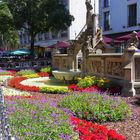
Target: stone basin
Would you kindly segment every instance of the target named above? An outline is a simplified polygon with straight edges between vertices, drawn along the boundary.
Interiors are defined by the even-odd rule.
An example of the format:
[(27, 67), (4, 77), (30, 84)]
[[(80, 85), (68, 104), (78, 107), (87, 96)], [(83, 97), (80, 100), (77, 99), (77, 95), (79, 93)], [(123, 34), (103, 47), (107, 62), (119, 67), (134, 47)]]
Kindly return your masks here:
[(82, 72), (78, 70), (74, 71), (75, 70), (63, 71), (56, 70), (52, 71), (52, 73), (56, 79), (61, 80), (70, 81), (78, 79), (76, 78), (79, 77), (81, 73)]

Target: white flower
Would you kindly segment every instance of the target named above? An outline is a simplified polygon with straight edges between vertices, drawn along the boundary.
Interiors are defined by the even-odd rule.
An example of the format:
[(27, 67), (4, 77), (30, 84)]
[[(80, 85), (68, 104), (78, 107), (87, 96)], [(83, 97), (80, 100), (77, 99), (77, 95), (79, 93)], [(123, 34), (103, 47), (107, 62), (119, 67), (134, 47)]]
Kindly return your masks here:
[(18, 91), (18, 90), (5, 87), (2, 87), (2, 91), (4, 96), (31, 96), (30, 93), (23, 91)]

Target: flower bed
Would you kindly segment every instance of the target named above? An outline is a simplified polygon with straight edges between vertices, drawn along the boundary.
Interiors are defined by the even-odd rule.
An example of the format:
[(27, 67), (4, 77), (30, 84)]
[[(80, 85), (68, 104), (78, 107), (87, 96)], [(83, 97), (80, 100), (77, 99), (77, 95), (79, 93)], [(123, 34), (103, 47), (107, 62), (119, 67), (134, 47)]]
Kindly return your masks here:
[(99, 87), (96, 85), (95, 85), (88, 87), (83, 87), (85, 88), (79, 87), (75, 84), (72, 84), (68, 86), (68, 89), (72, 92), (76, 91), (81, 92), (94, 92), (107, 93), (111, 95), (120, 95), (121, 93), (122, 88), (118, 86), (116, 87), (110, 87), (106, 89), (106, 88)]
[(81, 120), (77, 118), (73, 117), (71, 117), (71, 121), (72, 123), (75, 127), (75, 129), (74, 130), (79, 133), (79, 136), (81, 140), (125, 140), (127, 139), (123, 136), (119, 134), (116, 134), (118, 133), (114, 130), (110, 129), (111, 130), (107, 129), (107, 127), (106, 126), (95, 124), (91, 122), (89, 122), (85, 120)]
[(14, 98), (6, 99), (6, 103), (8, 108), (8, 116), (10, 123), (10, 129), (13, 136), (18, 136), (15, 138), (20, 139), (39, 140), (77, 140), (78, 138), (78, 134), (73, 131), (73, 127), (70, 124), (69, 116), (63, 112), (63, 111), (57, 108), (50, 106), (50, 100), (46, 99), (42, 94), (42, 96), (38, 95), (33, 98), (24, 99), (18, 98)]
[[(48, 80), (46, 79), (45, 78), (49, 76), (49, 74), (45, 72), (39, 72), (41, 73), (37, 73), (26, 75), (25, 74), (23, 79), (23, 77), (19, 78), (21, 77), (16, 78), (18, 77), (13, 78), (13, 80), (11, 80), (9, 85), (12, 87), (22, 90), (29, 91), (37, 92), (48, 93), (46, 92), (55, 93), (67, 93), (68, 91), (73, 92), (73, 91), (88, 92), (97, 92), (97, 91), (101, 93), (108, 92), (106, 93), (113, 94), (120, 94), (121, 90), (121, 87), (111, 87), (106, 89), (105, 87), (99, 86), (101, 87), (97, 86), (100, 84), (97, 85), (93, 85), (89, 87), (88, 88), (89, 84), (85, 84), (87, 85), (83, 87), (81, 86), (80, 87), (78, 86), (79, 84), (76, 85), (76, 84), (69, 85), (67, 89), (65, 86), (65, 88), (61, 86), (62, 87), (57, 86), (55, 87), (50, 85), (46, 86), (45, 83), (42, 83), (37, 80), (37, 81), (35, 80), (38, 78), (39, 80), (39, 76), (44, 77), (45, 80)], [(84, 82), (80, 82), (82, 86), (83, 85), (86, 85), (83, 83), (88, 79), (84, 80)], [(36, 78), (36, 79), (30, 80), (27, 81), (26, 79), (30, 79), (32, 78)], [(11, 84), (11, 81), (15, 83), (16, 84)], [(90, 82), (92, 81), (91, 79)], [(97, 82), (92, 82), (95, 83)], [(24, 79), (25, 81), (23, 81)], [(104, 82), (100, 82), (102, 83)], [(102, 85), (104, 84), (101, 84)]]
[(6, 80), (10, 79), (14, 77), (11, 75), (0, 75), (0, 83), (3, 84), (3, 82), (8, 81)]
[[(41, 80), (42, 80), (42, 78), (29, 79), (29, 81), (27, 77), (15, 77), (9, 81), (9, 86), (11, 87), (25, 91), (39, 92), (44, 93), (68, 93), (68, 88), (64, 86), (49, 86), (48, 84), (48, 86), (43, 83), (38, 82)], [(45, 80), (49, 80), (49, 77), (44, 77), (43, 79)]]
[(81, 93), (77, 94), (72, 94), (63, 98), (59, 103), (60, 107), (62, 107), (70, 109), (74, 114), (76, 116), (81, 119), (85, 119), (90, 121), (99, 122), (104, 122), (115, 121), (124, 120), (128, 118), (132, 115), (132, 113), (131, 109), (125, 102), (118, 98), (109, 97), (108, 95), (101, 95), (98, 93), (91, 94), (87, 93)]
[(107, 129), (107, 127), (89, 122), (85, 120), (81, 120), (72, 116), (70, 116), (63, 112), (63, 108), (57, 108), (57, 106), (55, 102), (51, 99), (50, 98), (46, 98), (43, 94), (38, 94), (37, 96), (33, 96), (32, 98), (25, 99), (17, 97), (6, 98), (6, 103), (8, 108), (8, 112), (10, 123), (10, 127), (12, 135), (19, 139), (48, 139), (69, 140), (79, 140), (77, 139), (84, 140), (125, 140), (125, 137), (121, 135), (117, 134), (116, 130), (111, 130)]
[(39, 87), (33, 86), (25, 86), (19, 83), (22, 81), (28, 78), (24, 77), (15, 77), (9, 81), (9, 86), (11, 86), (11, 87), (25, 91), (28, 91), (39, 92)]
[(16, 71), (12, 70), (1, 70), (0, 68), (0, 76), (8, 75), (15, 76), (16, 75)]
[[(73, 127), (72, 126), (68, 127), (70, 122), (69, 123), (69, 118), (66, 114), (59, 109), (53, 106), (56, 103), (51, 103), (53, 107), (50, 106), (50, 99), (45, 99), (42, 94), (36, 93), (32, 93), (32, 96), (27, 92), (18, 92), (12, 88), (12, 91), (8, 89), (6, 92), (5, 97), (9, 110), (10, 124), (12, 124), (12, 133), (18, 136), (22, 139), (33, 139), (31, 138), (38, 139), (63, 139), (78, 140), (76, 139), (87, 140), (99, 140), (97, 139), (104, 140), (125, 140), (125, 137), (121, 136), (122, 135), (117, 134), (115, 130), (110, 130), (103, 126), (90, 122), (88, 121), (97, 121), (101, 122), (112, 121), (114, 116), (116, 121), (125, 119), (131, 115), (131, 111), (125, 106), (127, 105), (121, 104), (116, 110), (113, 117), (109, 114), (113, 109), (106, 108), (109, 106), (115, 107), (115, 102), (118, 98), (114, 98), (112, 102), (114, 106), (110, 102), (106, 103), (109, 97), (104, 95), (103, 103), (100, 99), (101, 106), (99, 106), (94, 110), (90, 110), (83, 100), (80, 104), (76, 99), (75, 102), (69, 100), (67, 104), (72, 108), (73, 106), (73, 111), (75, 115), (80, 118), (71, 117), (71, 121), (75, 128), (73, 129), (77, 132), (75, 133), (72, 131)], [(9, 85), (15, 88), (26, 91), (32, 91), (46, 93), (67, 93), (68, 90), (58, 89), (58, 87), (52, 89), (52, 87), (40, 87), (28, 85), (22, 85), (22, 81), (32, 78), (37, 77), (45, 77), (50, 75), (45, 72), (38, 72), (40, 73), (27, 74), (26, 77), (15, 77), (10, 80)], [(118, 87), (113, 88), (104, 86), (104, 80), (100, 79), (100, 84), (97, 84), (96, 81), (90, 81), (90, 87), (88, 81), (86, 84), (81, 81), (81, 85), (85, 86), (81, 86), (74, 84), (69, 86), (70, 91), (77, 91), (84, 92), (85, 95), (83, 96), (84, 100), (86, 97), (86, 93), (89, 92), (93, 93), (101, 91), (101, 92), (108, 91), (111, 93), (120, 93), (121, 89), (122, 88)], [(61, 118), (56, 119), (61, 122), (60, 123), (59, 123), (54, 120), (49, 116), (56, 116), (53, 114), (57, 114)], [(95, 106), (94, 101), (90, 102), (90, 99), (85, 102), (91, 104), (92, 103), (93, 107)], [(44, 115), (49, 119), (51, 123), (45, 122)], [(50, 128), (50, 131), (46, 129), (44, 123)], [(62, 123), (61, 119), (68, 123), (66, 125)], [(36, 112), (34, 115), (30, 111), (32, 110)], [(65, 100), (65, 95), (58, 95), (63, 97)], [(103, 113), (101, 113), (101, 107), (103, 107)], [(119, 114), (124, 112), (123, 117)], [(39, 94), (39, 96), (34, 96), (33, 94)], [(24, 117), (19, 118), (22, 113)], [(39, 81), (35, 84), (40, 85)], [(35, 102), (37, 106), (33, 107)], [(45, 114), (45, 111), (48, 111), (48, 114)], [(65, 127), (58, 126), (62, 124)], [(66, 131), (70, 131), (70, 133), (65, 133)], [(40, 108), (45, 106), (45, 108), (43, 109)], [(66, 118), (64, 117), (61, 116), (66, 115)], [(78, 95), (82, 94), (77, 92)], [(77, 133), (79, 133), (79, 138), (78, 137)], [(31, 121), (35, 119), (35, 122)], [(83, 118), (85, 120), (79, 120)], [(23, 127), (19, 129), (21, 125)], [(113, 128), (117, 130), (119, 128)], [(21, 112), (23, 111), (25, 107), (25, 111)], [(58, 114), (60, 110), (60, 115)], [(126, 136), (128, 134), (124, 133)], [(86, 109), (87, 106), (88, 112)], [(92, 83), (96, 83), (95, 85)], [(61, 106), (63, 111), (63, 107)], [(53, 96), (55, 95), (50, 95)], [(117, 131), (120, 132), (122, 131)], [(54, 138), (53, 136), (54, 133)]]
[(38, 73), (39, 77), (46, 77), (50, 76), (50, 74), (46, 72), (38, 72), (37, 75)]
[(19, 96), (17, 97), (24, 96), (26, 98), (30, 98), (31, 96), (31, 94), (27, 92), (23, 91), (17, 91), (17, 90), (4, 87), (2, 87), (3, 94), (5, 98), (6, 98), (13, 96), (13, 97), (17, 96), (15, 97)]
[(111, 81), (105, 78), (98, 78), (94, 76), (87, 76), (83, 78), (78, 78), (77, 84), (73, 84), (68, 86), (68, 89), (71, 91), (89, 92), (93, 92), (97, 91), (101, 93), (102, 91), (102, 93), (107, 92), (109, 94), (117, 94), (117, 95), (121, 94), (121, 87), (119, 86), (116, 87), (115, 85), (115, 87), (111, 85)]

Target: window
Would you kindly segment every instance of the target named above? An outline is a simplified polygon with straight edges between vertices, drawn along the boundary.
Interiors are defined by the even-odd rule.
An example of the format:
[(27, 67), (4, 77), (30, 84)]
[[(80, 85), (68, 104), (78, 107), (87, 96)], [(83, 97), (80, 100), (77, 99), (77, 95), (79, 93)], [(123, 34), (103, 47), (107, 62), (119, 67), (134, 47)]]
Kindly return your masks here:
[(45, 40), (49, 40), (49, 33), (46, 33), (45, 36)]
[(68, 37), (68, 32), (67, 31), (63, 31), (62, 33), (61, 31), (61, 37), (63, 38), (64, 37)]
[(110, 7), (109, 6), (109, 0), (104, 0), (104, 8)]
[(129, 5), (128, 8), (128, 25), (129, 27), (134, 26), (137, 24), (137, 4), (131, 4), (133, 5)]
[(58, 37), (59, 36), (55, 33), (52, 33), (52, 39), (57, 39)]
[(108, 12), (104, 12), (104, 30), (106, 31), (110, 30), (110, 15), (109, 10)]
[(42, 34), (40, 32), (38, 35), (38, 40), (41, 41), (42, 41)]

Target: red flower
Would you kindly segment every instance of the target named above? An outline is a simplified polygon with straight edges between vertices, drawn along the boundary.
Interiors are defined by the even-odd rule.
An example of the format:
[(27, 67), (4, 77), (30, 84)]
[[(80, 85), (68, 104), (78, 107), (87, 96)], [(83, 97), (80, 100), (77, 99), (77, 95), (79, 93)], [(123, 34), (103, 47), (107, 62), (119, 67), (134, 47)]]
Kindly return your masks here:
[(74, 126), (75, 126), (74, 130), (79, 133), (79, 136), (80, 140), (109, 140), (107, 139), (116, 140), (126, 140), (126, 138), (124, 136), (117, 134), (118, 133), (114, 130), (108, 130), (106, 126), (98, 125), (99, 124), (94, 124), (91, 122), (89, 122), (85, 120), (81, 120), (77, 118), (73, 117), (71, 117), (71, 121)]
[(46, 77), (50, 76), (50, 74), (46, 72), (38, 72), (40, 73), (36, 73), (41, 77)]
[(40, 90), (40, 88), (35, 86), (27, 86), (20, 84), (21, 82), (22, 81), (28, 78), (22, 77), (15, 77), (13, 78), (9, 81), (8, 85), (17, 89), (19, 89), (25, 91), (39, 92)]
[(78, 89), (77, 85), (73, 84), (71, 85), (69, 85), (68, 88), (70, 91), (77, 91)]

